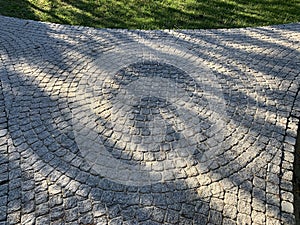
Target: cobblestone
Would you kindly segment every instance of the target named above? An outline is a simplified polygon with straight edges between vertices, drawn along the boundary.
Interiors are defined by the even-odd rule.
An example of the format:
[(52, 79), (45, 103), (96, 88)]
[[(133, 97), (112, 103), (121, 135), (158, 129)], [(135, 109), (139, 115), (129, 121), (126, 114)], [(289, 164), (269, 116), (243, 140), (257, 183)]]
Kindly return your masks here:
[(0, 16), (0, 223), (21, 224), (160, 224), (295, 224), (294, 210), (293, 173), (297, 132), (300, 117), (298, 56), (299, 50), (300, 24), (277, 25), (267, 27), (212, 30), (135, 31), (87, 28), (29, 21)]

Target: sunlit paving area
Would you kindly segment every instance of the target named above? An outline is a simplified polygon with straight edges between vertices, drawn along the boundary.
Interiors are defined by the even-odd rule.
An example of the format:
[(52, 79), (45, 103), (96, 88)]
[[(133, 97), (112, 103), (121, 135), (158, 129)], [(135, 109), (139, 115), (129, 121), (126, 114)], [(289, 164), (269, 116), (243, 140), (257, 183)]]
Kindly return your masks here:
[(296, 201), (300, 189), (295, 181), (294, 168), (299, 168), (296, 148), (297, 134), (300, 116), (300, 24), (296, 23), (248, 28), (182, 30), (156, 30), (99, 29), (80, 26), (62, 25), (0, 16), (0, 224), (86, 224), (139, 224), (148, 225), (171, 224), (266, 224), (270, 225), (295, 224), (299, 214)]

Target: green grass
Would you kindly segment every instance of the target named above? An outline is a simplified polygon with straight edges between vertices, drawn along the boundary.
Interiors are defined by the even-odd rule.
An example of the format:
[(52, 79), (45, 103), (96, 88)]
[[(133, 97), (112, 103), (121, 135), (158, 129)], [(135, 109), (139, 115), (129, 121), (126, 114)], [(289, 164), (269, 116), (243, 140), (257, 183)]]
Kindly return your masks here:
[(0, 14), (14, 17), (67, 24), (88, 26), (102, 28), (154, 29), (173, 29), (214, 28), (243, 27), (252, 26), (258, 26), (296, 22), (300, 22), (300, 0), (0, 0)]

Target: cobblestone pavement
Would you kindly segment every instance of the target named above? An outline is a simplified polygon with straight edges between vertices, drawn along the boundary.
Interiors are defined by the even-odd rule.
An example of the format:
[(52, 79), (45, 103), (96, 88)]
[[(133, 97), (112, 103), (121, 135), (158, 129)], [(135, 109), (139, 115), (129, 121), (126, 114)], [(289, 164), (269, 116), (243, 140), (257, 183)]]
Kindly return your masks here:
[(293, 168), (297, 131), (300, 115), (299, 74), (300, 24), (295, 24), (243, 29), (151, 31), (98, 29), (60, 25), (9, 18), (0, 16), (0, 212), (0, 224), (210, 224), (295, 224), (293, 181)]

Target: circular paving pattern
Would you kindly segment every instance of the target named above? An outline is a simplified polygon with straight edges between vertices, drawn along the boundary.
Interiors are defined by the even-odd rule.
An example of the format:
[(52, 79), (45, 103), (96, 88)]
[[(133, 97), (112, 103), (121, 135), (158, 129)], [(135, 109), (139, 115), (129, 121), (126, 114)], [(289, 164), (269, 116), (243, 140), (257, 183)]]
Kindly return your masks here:
[(300, 28), (298, 24), (259, 28), (219, 30), (181, 31), (146, 31), (100, 30), (89, 28), (67, 26), (0, 17), (0, 204), (0, 224), (223, 224), (294, 224), (293, 168), (297, 126), (300, 117), (298, 56)]
[[(97, 70), (93, 65), (91, 75), (82, 77), (79, 86), (79, 97), (85, 96), (80, 104), (83, 107), (89, 105), (84, 118), (87, 123), (82, 127), (82, 116), (76, 120), (77, 111), (73, 111), (76, 141), (81, 152), (90, 164), (92, 168), (104, 177), (123, 184), (140, 186), (172, 179), (186, 166), (191, 164), (190, 160), (199, 162), (195, 169), (200, 170), (208, 160), (222, 153), (221, 143), (224, 139), (223, 131), (226, 114), (225, 105), (220, 85), (215, 82), (214, 75), (188, 59), (175, 57), (178, 52), (159, 55), (158, 51), (143, 49), (143, 60), (139, 62), (140, 57), (138, 53), (127, 55), (127, 59), (119, 62), (120, 70), (116, 66), (119, 58), (123, 58), (122, 52), (127, 52), (120, 47), (115, 51), (96, 61)], [(214, 142), (214, 147), (210, 149), (204, 146), (206, 142)], [(140, 48), (140, 44), (130, 44), (132, 49)], [(178, 67), (186, 69), (188, 65), (191, 75)], [(210, 83), (212, 87), (207, 90), (206, 83)], [(88, 134), (98, 138), (97, 139), (89, 138)], [(191, 76), (200, 78), (199, 82)], [(119, 171), (112, 174), (112, 170)], [(171, 59), (168, 55), (174, 55)], [(149, 60), (154, 57), (157, 60)]]

